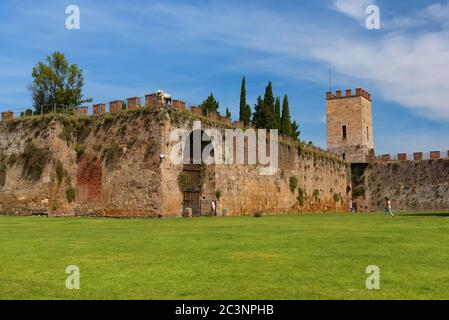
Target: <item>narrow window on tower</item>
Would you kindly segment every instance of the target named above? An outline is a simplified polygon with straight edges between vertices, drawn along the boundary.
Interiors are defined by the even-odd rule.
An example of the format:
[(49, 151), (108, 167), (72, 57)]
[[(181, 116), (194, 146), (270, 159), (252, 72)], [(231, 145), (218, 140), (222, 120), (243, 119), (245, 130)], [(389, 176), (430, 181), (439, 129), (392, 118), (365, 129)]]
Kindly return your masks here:
[(344, 152), (342, 155), (343, 160), (346, 160), (346, 155)]
[(368, 143), (370, 138), (369, 137), (369, 130), (368, 126), (366, 127), (367, 131), (367, 139)]
[(347, 137), (347, 130), (345, 125), (344, 127), (343, 125), (342, 130), (343, 139), (346, 139)]

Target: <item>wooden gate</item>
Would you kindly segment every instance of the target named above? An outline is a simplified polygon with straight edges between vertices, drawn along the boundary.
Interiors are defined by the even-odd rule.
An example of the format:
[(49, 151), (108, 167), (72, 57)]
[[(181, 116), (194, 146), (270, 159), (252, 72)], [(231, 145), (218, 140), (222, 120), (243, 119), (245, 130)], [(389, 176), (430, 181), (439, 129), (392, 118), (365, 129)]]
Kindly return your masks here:
[(190, 176), (190, 181), (188, 186), (184, 189), (183, 194), (183, 208), (192, 208), (192, 216), (201, 216), (201, 203), (200, 199), (201, 193), (200, 178), (200, 174), (201, 166), (199, 165), (187, 164), (189, 165), (184, 165), (183, 172)]

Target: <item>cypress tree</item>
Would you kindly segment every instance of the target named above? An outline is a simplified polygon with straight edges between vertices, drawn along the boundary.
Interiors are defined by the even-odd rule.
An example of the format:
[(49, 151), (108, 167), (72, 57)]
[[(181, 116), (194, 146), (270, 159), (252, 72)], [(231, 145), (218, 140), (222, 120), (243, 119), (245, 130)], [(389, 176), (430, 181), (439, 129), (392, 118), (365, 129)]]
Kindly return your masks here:
[(245, 77), (243, 77), (241, 85), (240, 103), (239, 116), (239, 120), (240, 122), (244, 122), (245, 118), (246, 98), (246, 81)]
[(240, 101), (240, 105), (239, 120), (245, 125), (249, 125), (249, 124), (251, 120), (251, 109), (249, 105), (247, 105), (246, 98), (246, 79), (244, 76), (242, 80), (241, 90)]
[(299, 140), (300, 133), (299, 126), (296, 121), (293, 121), (292, 125), (291, 123), (291, 136), (297, 140)]
[(245, 110), (245, 114), (244, 123), (245, 125), (249, 125), (251, 122), (251, 108), (247, 103)]
[(288, 97), (289, 96), (285, 95), (283, 100), (282, 113), (280, 130), (280, 134), (288, 136), (292, 136), (291, 118), (289, 108), (289, 104)]
[(260, 95), (257, 99), (257, 103), (255, 105), (255, 109), (253, 115), (253, 125), (257, 128), (266, 128), (266, 116), (265, 105)]
[(277, 96), (275, 102), (275, 115), (276, 125), (276, 129), (280, 130), (281, 124), (281, 113), (280, 98), (281, 97)]
[(231, 117), (231, 113), (227, 107), (226, 109), (226, 117), (232, 118)]
[(266, 129), (275, 129), (277, 128), (276, 124), (275, 109), (275, 103), (273, 94), (272, 85), (271, 81), (270, 81), (267, 86), (266, 88), (263, 102), (265, 111), (266, 111), (265, 117)]

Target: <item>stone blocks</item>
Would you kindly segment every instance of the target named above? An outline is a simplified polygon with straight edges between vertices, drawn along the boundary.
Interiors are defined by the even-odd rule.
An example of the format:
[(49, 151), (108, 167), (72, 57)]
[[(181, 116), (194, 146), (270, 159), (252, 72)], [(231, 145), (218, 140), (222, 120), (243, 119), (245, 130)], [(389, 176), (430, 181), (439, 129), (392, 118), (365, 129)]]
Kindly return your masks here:
[(123, 105), (123, 101), (119, 100), (114, 100), (109, 103), (109, 112), (112, 113), (116, 113), (121, 111)]
[(127, 99), (127, 108), (130, 109), (135, 109), (140, 107), (141, 102), (141, 98), (139, 97), (132, 97)]
[(88, 111), (88, 107), (82, 106), (78, 107), (76, 107), (75, 110), (75, 115), (81, 117), (83, 116), (87, 116)]
[(105, 113), (106, 109), (106, 108), (105, 104), (101, 103), (103, 104), (99, 104), (93, 105), (93, 114), (95, 115), (99, 115)]
[(2, 112), (1, 115), (1, 120), (4, 121), (9, 121), (13, 120), (14, 114), (13, 112), (9, 111), (5, 112)]

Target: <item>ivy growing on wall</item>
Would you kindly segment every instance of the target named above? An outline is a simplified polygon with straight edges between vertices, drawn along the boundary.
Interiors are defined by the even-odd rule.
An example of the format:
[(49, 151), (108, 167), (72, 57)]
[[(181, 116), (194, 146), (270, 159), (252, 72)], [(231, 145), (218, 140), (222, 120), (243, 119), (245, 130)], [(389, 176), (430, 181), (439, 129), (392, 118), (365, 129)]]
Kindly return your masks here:
[(82, 155), (83, 156), (85, 152), (85, 146), (80, 144), (75, 144), (74, 149), (76, 153), (77, 157), (77, 160), (81, 159)]
[(63, 179), (64, 173), (64, 171), (62, 163), (60, 160), (57, 160), (55, 164), (55, 170), (59, 186), (61, 184)]
[(318, 203), (320, 200), (320, 191), (316, 189), (313, 192), (313, 198), (315, 203)]
[(200, 187), (202, 187), (204, 183), (206, 176), (206, 172), (207, 168), (206, 164), (202, 162), (200, 166), (199, 179), (199, 183)]
[(339, 193), (340, 194), (335, 194), (333, 195), (333, 199), (336, 204), (339, 203), (341, 203), (343, 199), (341, 194)]
[(22, 176), (28, 179), (35, 181), (39, 180), (44, 170), (46, 165), (48, 164), (52, 157), (51, 151), (47, 148), (39, 148), (31, 142), (26, 145), (23, 153), (19, 157), (19, 161), (22, 166)]
[(6, 179), (6, 173), (7, 169), (6, 162), (6, 156), (2, 153), (0, 153), (0, 187), (4, 186)]
[(295, 176), (291, 176), (290, 179), (289, 183), (289, 187), (291, 192), (294, 193), (297, 187), (298, 183), (298, 178)]
[(102, 144), (98, 143), (95, 143), (92, 148), (94, 148), (92, 149), (96, 152), (101, 152), (102, 148), (103, 148)]
[(180, 172), (177, 179), (178, 186), (181, 192), (182, 192), (189, 186), (191, 182), (191, 175), (185, 172)]
[(154, 140), (150, 140), (147, 145), (145, 151), (144, 159), (146, 160), (150, 158), (154, 153), (156, 149), (156, 142)]
[(102, 159), (104, 160), (107, 167), (111, 168), (116, 165), (116, 164), (123, 154), (123, 150), (117, 143), (113, 143), (107, 147), (104, 148), (103, 153)]
[(304, 206), (306, 198), (305, 193), (305, 192), (302, 188), (298, 188), (298, 195), (297, 197), (298, 205), (302, 207), (303, 206)]
[(70, 203), (74, 201), (75, 201), (76, 195), (76, 189), (72, 186), (70, 186), (66, 191), (67, 202), (68, 201)]

